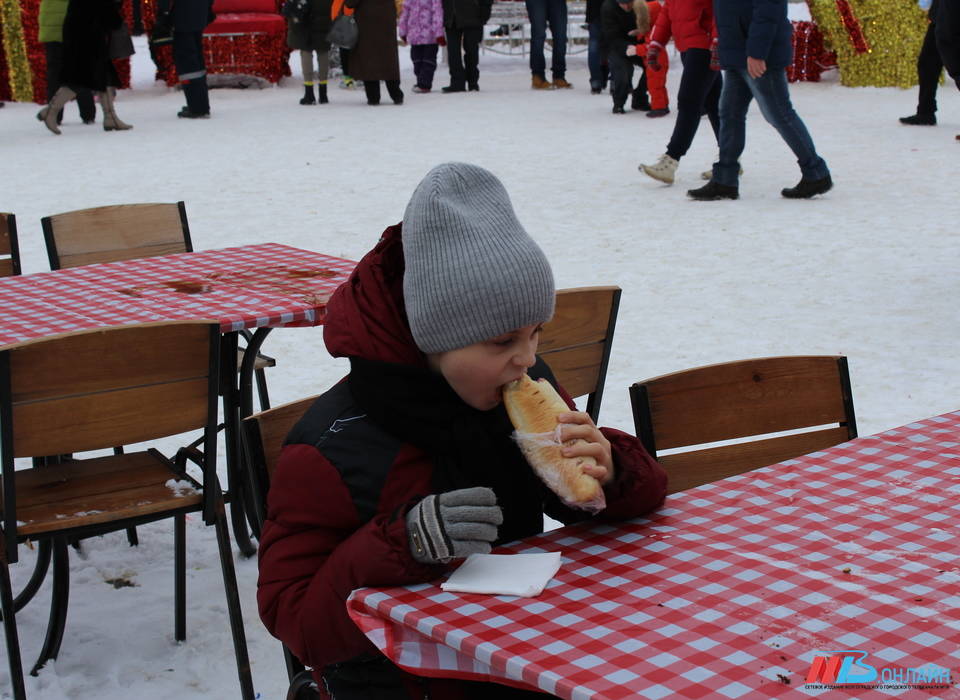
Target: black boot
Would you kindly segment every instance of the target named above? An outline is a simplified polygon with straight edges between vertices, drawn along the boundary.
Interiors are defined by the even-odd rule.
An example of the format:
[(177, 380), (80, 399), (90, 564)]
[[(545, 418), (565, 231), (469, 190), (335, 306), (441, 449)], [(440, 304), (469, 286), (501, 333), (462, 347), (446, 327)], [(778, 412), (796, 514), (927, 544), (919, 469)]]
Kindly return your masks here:
[(739, 198), (738, 187), (735, 186), (723, 185), (712, 180), (705, 185), (696, 189), (688, 190), (686, 194), (694, 200), (703, 201), (712, 201), (724, 199), (731, 199), (735, 200)]
[(329, 102), (327, 92), (327, 83), (321, 83), (317, 86), (318, 96), (318, 100), (319, 104), (326, 104)]
[(651, 108), (648, 96), (645, 91), (641, 90), (639, 87), (633, 91), (631, 101), (631, 109), (637, 111), (650, 111)]
[(404, 94), (400, 87), (400, 80), (387, 80), (385, 83), (389, 96), (395, 105), (402, 105), (404, 101)]
[(815, 180), (802, 179), (795, 187), (789, 188), (784, 188), (781, 192), (782, 196), (786, 198), (797, 199), (808, 199), (814, 196), (822, 194), (828, 191), (832, 188), (832, 180), (830, 174), (825, 177)]
[(316, 101), (314, 93), (313, 84), (311, 83), (304, 83), (304, 96), (300, 99), (299, 104), (304, 105), (315, 105)]
[(367, 99), (367, 103), (372, 106), (380, 104), (381, 94), (379, 81), (364, 81), (364, 88)]
[(927, 125), (931, 126), (937, 123), (935, 114), (921, 114), (919, 112), (913, 115), (899, 118), (899, 120), (902, 124), (909, 125)]

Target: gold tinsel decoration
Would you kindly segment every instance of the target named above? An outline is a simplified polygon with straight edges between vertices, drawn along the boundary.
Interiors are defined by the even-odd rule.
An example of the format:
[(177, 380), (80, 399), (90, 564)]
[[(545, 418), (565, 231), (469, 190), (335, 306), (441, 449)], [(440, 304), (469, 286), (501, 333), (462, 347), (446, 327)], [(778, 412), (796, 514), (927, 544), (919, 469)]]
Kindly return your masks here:
[(916, 0), (811, 0), (807, 0), (811, 16), (822, 32), (828, 48), (836, 51), (841, 83), (847, 86), (867, 86), (908, 88), (917, 84), (916, 62), (928, 24), (926, 13), (919, 8)]
[(8, 67), (10, 95), (14, 101), (32, 101), (33, 95), (32, 75), (28, 57), (27, 50), (21, 18), (21, 10), (18, 0), (0, 0), (0, 29), (2, 29), (2, 47)]

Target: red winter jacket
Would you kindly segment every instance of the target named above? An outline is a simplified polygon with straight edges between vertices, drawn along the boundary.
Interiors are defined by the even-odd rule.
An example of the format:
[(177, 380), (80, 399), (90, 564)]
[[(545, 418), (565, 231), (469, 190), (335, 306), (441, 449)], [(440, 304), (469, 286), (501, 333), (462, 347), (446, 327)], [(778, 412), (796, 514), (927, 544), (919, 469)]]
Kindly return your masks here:
[[(264, 625), (305, 663), (316, 669), (379, 652), (350, 620), (344, 603), (353, 588), (420, 583), (438, 578), (446, 568), (419, 564), (410, 553), (404, 515), (425, 494), (430, 493), (434, 465), (427, 453), (380, 430), (352, 402), (347, 383), (341, 382), (317, 400), (288, 438), (272, 480), (259, 550), (258, 608)], [(327, 348), (333, 356), (357, 356), (378, 361), (426, 366), (425, 358), (412, 341), (402, 302), (402, 246), (399, 225), (386, 230), (377, 246), (363, 258), (349, 280), (335, 292), (328, 305), (324, 337)], [(602, 429), (612, 447), (617, 475), (606, 488), (607, 508), (598, 517), (623, 518), (640, 516), (659, 506), (665, 495), (666, 475), (634, 437), (612, 429)], [(459, 698), (459, 682), (428, 680), (431, 699)], [(579, 512), (558, 510), (550, 514), (565, 521), (583, 518)], [(540, 513), (542, 504), (530, 504)]]
[(715, 35), (712, 0), (666, 0), (658, 16), (652, 32), (651, 40), (661, 45), (665, 46), (672, 36), (678, 51), (682, 52), (692, 48), (710, 49), (712, 39)]

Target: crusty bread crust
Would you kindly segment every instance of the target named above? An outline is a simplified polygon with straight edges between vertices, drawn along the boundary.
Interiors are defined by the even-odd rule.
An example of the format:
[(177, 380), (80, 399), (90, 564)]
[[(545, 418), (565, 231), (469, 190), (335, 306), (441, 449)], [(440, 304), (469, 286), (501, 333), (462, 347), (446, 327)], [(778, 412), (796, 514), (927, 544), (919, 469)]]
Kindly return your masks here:
[(567, 458), (562, 456), (561, 448), (581, 440), (568, 440), (562, 446), (555, 437), (558, 425), (557, 415), (571, 410), (549, 382), (543, 379), (535, 381), (525, 374), (521, 379), (506, 385), (503, 391), (504, 404), (510, 419), (517, 432), (517, 440), (522, 452), (535, 473), (565, 502), (571, 505), (591, 505), (603, 501), (602, 487), (597, 479), (582, 472), (583, 463), (597, 464), (592, 457)]

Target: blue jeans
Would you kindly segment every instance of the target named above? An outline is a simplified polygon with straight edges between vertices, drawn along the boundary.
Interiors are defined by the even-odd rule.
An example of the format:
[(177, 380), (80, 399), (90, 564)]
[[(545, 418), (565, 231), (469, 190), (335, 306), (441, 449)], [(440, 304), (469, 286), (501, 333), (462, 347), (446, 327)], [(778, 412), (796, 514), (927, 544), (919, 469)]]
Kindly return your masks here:
[(607, 83), (609, 70), (601, 45), (602, 32), (601, 23), (597, 20), (588, 24), (588, 66), (590, 78), (590, 85), (592, 89), (604, 89)]
[(827, 164), (817, 153), (812, 139), (803, 122), (792, 106), (789, 95), (785, 68), (768, 68), (762, 77), (755, 79), (750, 77), (747, 69), (725, 69), (720, 103), (720, 132), (719, 136), (720, 156), (713, 169), (713, 180), (723, 185), (738, 186), (739, 159), (744, 149), (746, 117), (750, 101), (755, 98), (762, 114), (768, 123), (775, 128), (796, 156), (804, 180), (819, 180), (829, 175)]
[(544, 52), (547, 25), (549, 24), (551, 35), (553, 40), (551, 73), (554, 80), (564, 78), (566, 65), (565, 59), (567, 38), (567, 0), (526, 0), (526, 6), (531, 27), (530, 65), (531, 73), (545, 78), (546, 66)]

